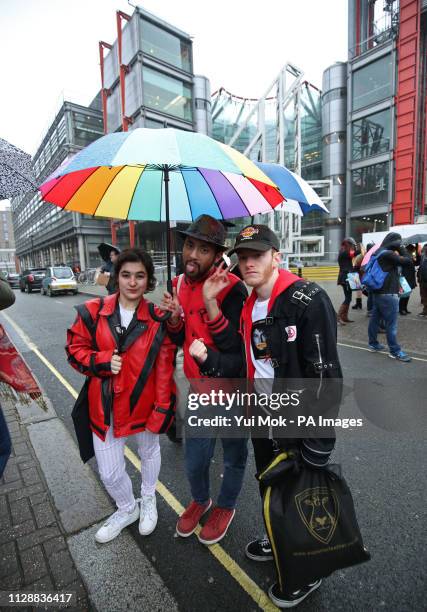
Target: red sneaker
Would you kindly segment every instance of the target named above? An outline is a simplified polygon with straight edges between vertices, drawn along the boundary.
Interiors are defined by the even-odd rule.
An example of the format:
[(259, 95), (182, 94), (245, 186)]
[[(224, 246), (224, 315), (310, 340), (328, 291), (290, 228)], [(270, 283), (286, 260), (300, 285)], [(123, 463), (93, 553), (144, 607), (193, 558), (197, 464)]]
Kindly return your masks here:
[(229, 526), (234, 518), (235, 510), (225, 508), (215, 507), (212, 511), (207, 521), (200, 532), (198, 538), (201, 543), (208, 545), (214, 544), (221, 540), (226, 534)]
[(201, 518), (210, 508), (212, 504), (211, 498), (207, 503), (203, 505), (193, 501), (189, 505), (179, 519), (176, 526), (176, 531), (180, 537), (188, 537), (195, 531)]

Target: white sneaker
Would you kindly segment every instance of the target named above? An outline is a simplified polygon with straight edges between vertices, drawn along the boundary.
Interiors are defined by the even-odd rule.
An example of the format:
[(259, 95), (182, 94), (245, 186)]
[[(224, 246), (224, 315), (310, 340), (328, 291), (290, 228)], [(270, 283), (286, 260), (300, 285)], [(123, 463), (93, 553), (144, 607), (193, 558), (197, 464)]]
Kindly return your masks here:
[(112, 540), (118, 536), (124, 528), (136, 521), (139, 517), (139, 506), (137, 502), (134, 509), (130, 512), (117, 510), (114, 514), (111, 515), (95, 535), (95, 540), (100, 543), (106, 543)]
[(140, 508), (140, 512), (139, 533), (144, 536), (148, 535), (152, 533), (156, 527), (158, 519), (158, 515), (156, 505), (156, 495), (142, 495), (141, 499)]

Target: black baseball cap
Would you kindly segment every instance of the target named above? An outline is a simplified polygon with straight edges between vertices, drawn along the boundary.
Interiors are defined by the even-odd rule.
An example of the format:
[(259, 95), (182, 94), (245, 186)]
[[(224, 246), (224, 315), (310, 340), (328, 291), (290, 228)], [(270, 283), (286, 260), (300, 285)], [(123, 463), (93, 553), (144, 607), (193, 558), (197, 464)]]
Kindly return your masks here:
[(230, 255), (244, 249), (248, 249), (265, 252), (272, 248), (279, 252), (280, 246), (279, 240), (275, 233), (266, 225), (255, 224), (251, 224), (242, 229), (237, 236), (234, 248), (229, 251), (227, 255)]

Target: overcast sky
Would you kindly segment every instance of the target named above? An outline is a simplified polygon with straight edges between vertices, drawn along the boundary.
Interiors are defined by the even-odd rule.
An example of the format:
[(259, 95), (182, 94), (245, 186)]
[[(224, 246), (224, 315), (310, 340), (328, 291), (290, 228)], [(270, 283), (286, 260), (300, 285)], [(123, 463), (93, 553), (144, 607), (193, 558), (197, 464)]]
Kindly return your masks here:
[[(210, 78), (212, 91), (221, 86), (240, 96), (261, 96), (287, 60), (306, 72), (306, 78), (321, 88), (322, 71), (336, 61), (345, 61), (347, 56), (347, 0), (215, 0), (211, 2), (200, 0), (147, 0), (139, 5), (193, 36), (194, 71)], [(31, 154), (35, 152), (64, 97), (83, 104), (88, 104), (100, 88), (98, 41), (114, 42), (116, 35), (115, 9), (132, 14), (133, 8), (124, 0), (0, 0), (0, 48), (2, 84), (0, 99), (0, 135)]]

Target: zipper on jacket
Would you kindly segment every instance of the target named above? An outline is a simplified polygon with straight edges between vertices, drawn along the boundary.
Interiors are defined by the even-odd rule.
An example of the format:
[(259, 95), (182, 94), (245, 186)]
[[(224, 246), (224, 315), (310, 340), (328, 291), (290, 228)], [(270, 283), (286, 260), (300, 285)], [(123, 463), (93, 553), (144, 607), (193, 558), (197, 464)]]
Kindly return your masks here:
[[(319, 361), (320, 365), (323, 366), (323, 359), (322, 358), (320, 344), (320, 334), (315, 334), (316, 342), (318, 351)], [(323, 376), (323, 367), (320, 371), (320, 381), (316, 396), (318, 400), (319, 399), (322, 386)]]

